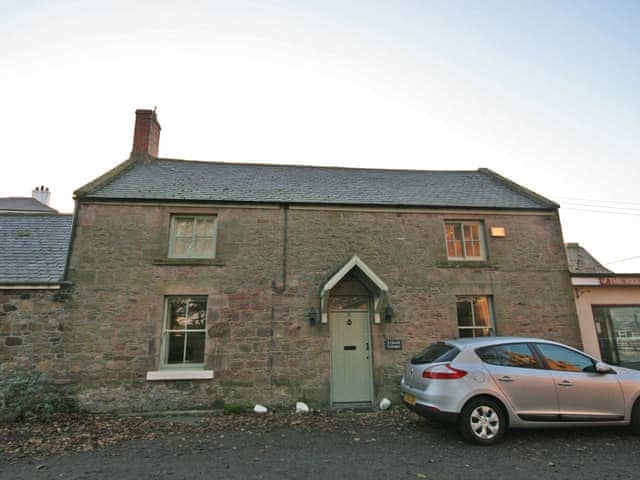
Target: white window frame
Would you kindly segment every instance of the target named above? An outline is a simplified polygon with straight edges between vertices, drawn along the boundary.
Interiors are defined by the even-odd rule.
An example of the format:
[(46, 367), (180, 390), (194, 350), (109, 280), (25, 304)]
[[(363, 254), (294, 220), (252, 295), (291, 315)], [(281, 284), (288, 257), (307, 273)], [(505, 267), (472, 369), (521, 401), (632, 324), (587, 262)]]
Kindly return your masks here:
[[(488, 328), (490, 329), (490, 336), (495, 336), (496, 334), (494, 309), (493, 306), (493, 297), (490, 295), (468, 295), (464, 296), (460, 296), (456, 297), (456, 320), (458, 337), (464, 338), (460, 336), (460, 330), (478, 330)], [(475, 303), (480, 298), (486, 299), (488, 304), (489, 316), (489, 326), (481, 325), (476, 325), (476, 321)], [(471, 312), (472, 318), (472, 326), (461, 326), (458, 316), (458, 303), (462, 302), (471, 302), (472, 304)]]
[[(199, 215), (179, 214), (175, 214), (171, 216), (170, 228), (169, 249), (168, 257), (171, 258), (182, 259), (180, 258), (189, 259), (214, 259), (216, 256), (217, 232), (217, 215)], [(194, 224), (193, 234), (192, 238), (195, 240), (197, 238), (195, 224), (200, 219), (213, 220), (212, 249), (209, 255), (204, 256), (193, 254), (195, 255), (177, 255), (175, 251), (176, 229), (176, 220), (180, 219), (188, 219), (193, 220)]]
[[(162, 326), (160, 361), (160, 370), (200, 370), (204, 369), (205, 363), (207, 338), (206, 331), (207, 312), (208, 300), (206, 296), (196, 295), (191, 296), (187, 295), (171, 295), (164, 298), (164, 310)], [(168, 363), (169, 345), (169, 334), (182, 331), (192, 333), (196, 332), (204, 334), (203, 363)], [(192, 300), (205, 302), (205, 327), (202, 329), (174, 330), (168, 328), (169, 324), (169, 302), (175, 299), (181, 299), (187, 301)], [(188, 343), (185, 341), (185, 350)]]
[[(484, 223), (481, 221), (445, 220), (444, 224), (445, 242), (445, 247), (448, 259), (456, 261), (482, 261), (487, 259)], [(464, 226), (470, 226), (477, 227), (480, 250), (480, 256), (467, 255), (465, 242), (464, 231)], [(447, 234), (447, 230), (449, 226), (453, 226), (460, 231), (461, 240), (462, 256), (450, 256)]]

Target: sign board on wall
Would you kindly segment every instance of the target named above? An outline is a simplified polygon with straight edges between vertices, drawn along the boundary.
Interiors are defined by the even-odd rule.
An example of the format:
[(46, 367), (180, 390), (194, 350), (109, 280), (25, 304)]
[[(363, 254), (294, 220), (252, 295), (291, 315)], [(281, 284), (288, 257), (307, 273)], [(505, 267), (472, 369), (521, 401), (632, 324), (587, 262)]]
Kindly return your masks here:
[(401, 339), (386, 339), (385, 338), (384, 343), (385, 350), (402, 350), (403, 348)]
[(600, 278), (600, 284), (608, 286), (640, 286), (640, 276), (638, 277), (608, 277)]

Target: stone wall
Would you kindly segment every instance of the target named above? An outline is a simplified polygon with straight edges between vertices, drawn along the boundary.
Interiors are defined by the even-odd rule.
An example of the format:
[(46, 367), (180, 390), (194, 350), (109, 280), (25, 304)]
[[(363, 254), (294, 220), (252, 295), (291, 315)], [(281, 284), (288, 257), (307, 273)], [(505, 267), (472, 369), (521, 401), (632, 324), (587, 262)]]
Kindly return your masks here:
[(54, 375), (61, 380), (66, 377), (67, 369), (64, 346), (68, 316), (69, 303), (71, 299), (71, 291), (66, 288), (59, 290), (3, 290), (0, 286), (0, 362), (3, 372), (9, 372), (16, 368), (37, 369)]
[[(56, 370), (79, 386), (81, 404), (93, 410), (155, 410), (209, 408), (223, 404), (290, 404), (301, 398), (316, 406), (327, 406), (330, 398), (330, 332), (327, 324), (309, 325), (308, 309), (320, 310), (319, 291), (326, 280), (354, 255), (358, 255), (389, 287), (390, 302), (394, 309), (393, 321), (372, 324), (374, 384), (376, 399), (386, 396), (398, 400), (401, 369), (407, 359), (431, 341), (457, 335), (456, 295), (492, 295), (498, 334), (541, 336), (580, 346), (580, 339), (558, 217), (554, 214), (485, 214), (406, 211), (328, 210), (304, 208), (111, 204), (80, 202), (68, 276), (74, 286), (73, 300), (63, 306), (60, 315), (64, 328), (62, 358)], [(214, 370), (214, 380), (147, 382), (146, 374), (159, 368), (164, 298), (168, 295), (206, 295), (208, 303), (205, 368)], [(217, 214), (217, 261), (199, 264), (169, 260), (167, 254), (171, 214)], [(483, 220), (485, 227), (498, 226), (506, 228), (506, 238), (487, 238), (488, 260), (473, 264), (447, 261), (443, 223), (445, 219)], [(403, 350), (384, 350), (384, 339), (403, 339)]]

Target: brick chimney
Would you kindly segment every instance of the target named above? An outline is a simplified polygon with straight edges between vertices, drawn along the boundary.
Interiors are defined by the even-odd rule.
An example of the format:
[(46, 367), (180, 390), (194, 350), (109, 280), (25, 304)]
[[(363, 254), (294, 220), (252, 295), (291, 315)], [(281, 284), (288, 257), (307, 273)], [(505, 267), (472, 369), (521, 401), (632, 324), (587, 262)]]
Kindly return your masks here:
[(155, 110), (138, 109), (136, 112), (136, 117), (132, 153), (141, 153), (150, 155), (154, 157), (158, 157), (159, 141), (161, 128), (156, 116)]

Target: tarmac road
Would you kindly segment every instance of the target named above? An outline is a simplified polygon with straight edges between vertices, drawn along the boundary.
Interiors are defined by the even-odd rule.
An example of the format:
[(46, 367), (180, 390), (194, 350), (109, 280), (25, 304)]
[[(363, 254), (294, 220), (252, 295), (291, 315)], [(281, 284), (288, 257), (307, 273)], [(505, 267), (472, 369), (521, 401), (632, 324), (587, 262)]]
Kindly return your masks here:
[(452, 427), (417, 420), (409, 431), (397, 431), (372, 425), (350, 431), (332, 432), (304, 432), (283, 428), (265, 432), (216, 431), (197, 435), (175, 435), (159, 439), (129, 441), (90, 452), (36, 458), (8, 459), (0, 457), (0, 480), (39, 479), (103, 479), (107, 480), (180, 479), (491, 479), (640, 479), (640, 437), (633, 437), (627, 429), (515, 430), (508, 433), (503, 443), (492, 447), (479, 447), (463, 443)]

